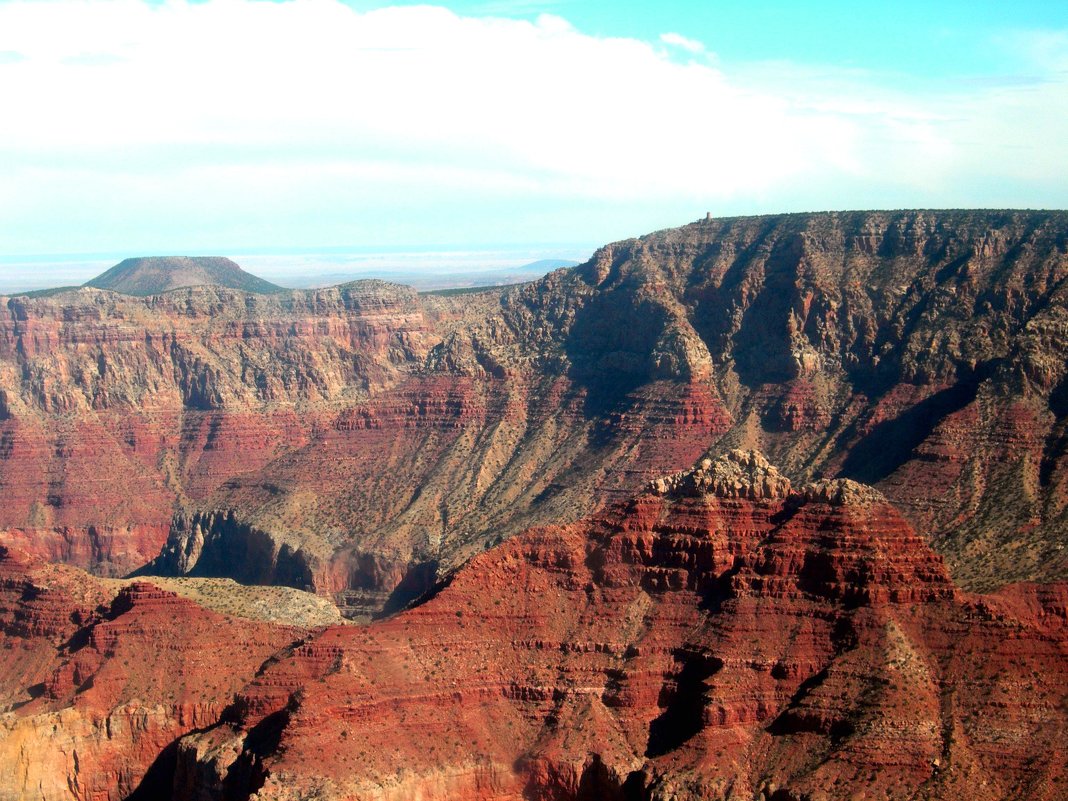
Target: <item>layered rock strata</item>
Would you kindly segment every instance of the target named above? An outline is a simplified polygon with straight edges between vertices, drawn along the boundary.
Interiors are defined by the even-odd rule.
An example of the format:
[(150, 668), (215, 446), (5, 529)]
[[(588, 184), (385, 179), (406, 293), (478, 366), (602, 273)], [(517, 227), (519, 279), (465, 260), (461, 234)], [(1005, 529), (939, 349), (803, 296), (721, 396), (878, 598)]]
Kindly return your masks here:
[(373, 625), (306, 629), (223, 616), (145, 582), (114, 582), (5, 552), (0, 559), (0, 758), (13, 769), (0, 775), (0, 798), (89, 799), (446, 799), (450, 801), (620, 799), (957, 799), (1060, 799), (1068, 790), (1067, 763), (1068, 585), (1014, 585), (992, 595), (972, 595), (954, 587), (940, 558), (876, 489), (843, 479), (795, 487), (759, 453), (737, 450), (699, 464), (578, 523), (532, 529), (474, 558), (427, 602)]
[(175, 776), (175, 797), (283, 799), (643, 799), (957, 799), (1062, 799), (1067, 791), (1068, 586), (1017, 585), (992, 596), (971, 595), (954, 588), (939, 557), (877, 490), (843, 479), (794, 488), (758, 454), (738, 450), (665, 482), (584, 522), (531, 530), (474, 559), (427, 603), (370, 627), (330, 628), (280, 655), (239, 694), (236, 717), (180, 740)]
[(47, 297), (6, 299), (0, 337), (0, 541), (109, 575), (139, 569), (311, 587), (359, 617), (395, 611), (487, 546), (535, 524), (573, 520), (692, 463), (702, 452), (757, 446), (799, 482), (844, 477), (876, 485), (944, 553), (953, 576), (970, 588), (992, 588), (1016, 579), (1050, 580), (1068, 576), (1065, 484), (1068, 215), (1061, 212), (908, 212), (810, 214), (705, 221), (601, 248), (588, 263), (524, 286), (451, 297), (420, 295), (399, 286), (367, 281), (334, 289), (259, 295), (218, 288), (193, 288), (137, 299), (91, 288)]
[(179, 736), (215, 725), (238, 691), (272, 654), (307, 634), (305, 629), (222, 614), (145, 582), (119, 582), (96, 579), (76, 569), (42, 564), (0, 547), (0, 766), (0, 800), (106, 801), (167, 798), (170, 794)]

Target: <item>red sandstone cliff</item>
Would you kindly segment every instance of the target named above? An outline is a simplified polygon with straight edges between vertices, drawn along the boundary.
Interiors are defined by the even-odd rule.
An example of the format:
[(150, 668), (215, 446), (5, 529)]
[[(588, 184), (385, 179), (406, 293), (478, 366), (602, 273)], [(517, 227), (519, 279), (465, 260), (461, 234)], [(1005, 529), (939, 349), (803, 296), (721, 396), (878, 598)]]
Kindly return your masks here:
[(51, 801), (118, 801), (122, 799), (155, 799), (169, 796), (179, 736), (216, 724), (238, 691), (273, 653), (305, 635), (305, 630), (219, 614), (147, 583), (122, 584), (94, 578), (76, 569), (38, 563), (0, 547), (0, 766), (0, 798)]
[(987, 597), (955, 590), (938, 557), (879, 492), (849, 481), (820, 482), (797, 489), (756, 453), (738, 451), (665, 481), (585, 522), (532, 530), (474, 559), (435, 598), (384, 623), (328, 629), (277, 658), (239, 694), (240, 717), (181, 740), (175, 777), (177, 798), (298, 799), (690, 799), (1061, 799), (1067, 792), (1068, 586), (1019, 585)]
[(876, 490), (844, 479), (796, 487), (756, 452), (736, 451), (650, 484), (645, 491), (579, 523), (533, 529), (475, 558), (429, 601), (384, 622), (307, 631), (218, 615), (142, 582), (118, 586), (67, 567), (35, 565), (6, 552), (0, 560), (0, 759), (13, 769), (0, 774), (0, 798), (97, 799), (481, 799), (775, 799), (1061, 799), (1067, 791), (1068, 586), (1015, 585), (990, 596), (956, 590), (937, 555)]
[(953, 576), (971, 588), (990, 588), (1012, 580), (1068, 576), (1065, 489), (1068, 215), (1060, 212), (857, 212), (705, 221), (605, 247), (585, 265), (521, 287), (444, 299), (381, 283), (263, 296), (207, 287), (136, 299), (90, 289), (43, 298), (10, 298), (0, 330), (0, 539), (52, 559), (120, 575), (155, 560), (151, 570), (311, 587), (358, 615), (399, 608), (471, 556), (530, 525), (576, 519), (664, 473), (683, 468), (709, 448), (760, 447), (798, 481), (845, 476), (877, 485), (947, 558)]

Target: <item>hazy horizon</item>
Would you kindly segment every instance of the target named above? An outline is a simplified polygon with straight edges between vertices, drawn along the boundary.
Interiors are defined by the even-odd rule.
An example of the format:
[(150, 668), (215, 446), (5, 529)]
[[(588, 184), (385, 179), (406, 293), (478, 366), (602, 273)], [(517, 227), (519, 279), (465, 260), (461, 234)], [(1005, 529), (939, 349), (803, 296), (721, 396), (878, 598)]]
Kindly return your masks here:
[[(464, 278), (493, 280), (510, 273), (526, 277), (535, 274), (522, 272), (522, 268), (542, 260), (558, 260), (578, 263), (589, 258), (595, 248), (569, 245), (555, 247), (414, 248), (345, 248), (254, 250), (228, 252), (190, 253), (31, 254), (26, 256), (0, 256), (0, 294), (81, 285), (128, 257), (182, 255), (224, 256), (233, 260), (248, 272), (286, 288), (307, 288), (332, 285), (359, 278), (378, 277), (422, 287), (437, 286), (432, 277), (450, 278), (453, 282)], [(446, 280), (442, 285), (453, 285)]]

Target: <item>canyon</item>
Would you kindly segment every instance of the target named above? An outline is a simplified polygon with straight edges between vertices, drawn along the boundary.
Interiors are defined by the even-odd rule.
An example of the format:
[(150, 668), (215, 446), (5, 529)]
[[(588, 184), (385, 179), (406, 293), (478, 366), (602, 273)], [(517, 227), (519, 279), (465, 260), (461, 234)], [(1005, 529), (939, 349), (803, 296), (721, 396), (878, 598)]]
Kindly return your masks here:
[(131, 799), (699, 799), (1060, 799), (1067, 790), (1068, 583), (1013, 585), (983, 596), (958, 589), (938, 556), (876, 489), (840, 478), (797, 487), (756, 451), (735, 450), (668, 477), (582, 521), (530, 529), (471, 560), (428, 600), (376, 624), (299, 626), (215, 613), (141, 579), (114, 585), (66, 566), (37, 565), (8, 551), (0, 559), (0, 636), (7, 680), (31, 688), (29, 695), (6, 688), (12, 711), (0, 718), (0, 754), (8, 766), (0, 798)]
[(43, 297), (10, 297), (0, 334), (0, 541), (104, 575), (147, 573), (212, 576), (314, 589), (360, 620), (400, 608), (476, 553), (532, 525), (573, 520), (714, 449), (757, 447), (797, 480), (846, 477), (875, 485), (926, 533), (962, 587), (989, 590), (1011, 580), (1064, 578), (1068, 569), (1065, 549), (1066, 292), (1068, 219), (1063, 212), (856, 212), (705, 221), (601, 248), (587, 264), (520, 286), (448, 297), (369, 280), (331, 289), (255, 294), (209, 285), (142, 298), (85, 288)]
[(14, 767), (0, 783), (0, 799), (556, 799), (1063, 799), (1068, 661), (1068, 464), (1068, 212), (905, 211), (821, 213), (707, 220), (604, 246), (587, 262), (527, 284), (461, 293), (426, 293), (376, 280), (305, 291), (198, 285), (142, 296), (89, 287), (0, 298), (0, 660), (0, 762)]

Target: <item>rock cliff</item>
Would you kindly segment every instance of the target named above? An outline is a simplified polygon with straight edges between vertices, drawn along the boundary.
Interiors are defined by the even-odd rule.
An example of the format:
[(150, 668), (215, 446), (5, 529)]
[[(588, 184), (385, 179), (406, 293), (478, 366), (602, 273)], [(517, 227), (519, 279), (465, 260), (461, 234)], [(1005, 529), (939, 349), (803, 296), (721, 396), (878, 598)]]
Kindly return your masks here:
[(118, 582), (93, 578), (74, 568), (36, 563), (30, 558), (0, 547), (0, 763), (5, 767), (0, 783), (0, 799), (112, 801), (169, 797), (179, 736), (216, 724), (234, 696), (269, 657), (307, 633), (303, 628), (222, 614), (146, 582)]
[(1065, 671), (1068, 667), (1068, 585), (1016, 585), (992, 596), (971, 595), (954, 588), (941, 559), (878, 492), (849, 480), (826, 481), (792, 490), (760, 455), (738, 450), (576, 524), (533, 529), (473, 559), (434, 598), (387, 621), (364, 627), (329, 628), (279, 655), (239, 693), (235, 716), (180, 740), (174, 777), (176, 797), (283, 799), (650, 799), (957, 799), (1059, 799), (1068, 792)]
[(573, 520), (691, 464), (702, 454), (758, 447), (795, 483), (846, 478), (874, 485), (926, 534), (963, 587), (990, 589), (1012, 580), (1051, 580), (1068, 576), (1065, 466), (1068, 329), (1068, 214), (1061, 212), (906, 211), (809, 214), (706, 221), (603, 247), (588, 263), (522, 286), (451, 297), (423, 295), (389, 283), (363, 282), (332, 289), (259, 295), (217, 287), (189, 288), (141, 299), (89, 288), (49, 297), (5, 299), (0, 328), (0, 541), (107, 575), (143, 571), (233, 578), (313, 589), (360, 617), (395, 611), (483, 549), (532, 525)]
[(1021, 584), (983, 596), (956, 589), (941, 559), (878, 491), (849, 480), (826, 480), (793, 488), (760, 453), (737, 450), (697, 465), (579, 522), (531, 529), (474, 558), (423, 604), (368, 626), (303, 627), (220, 614), (144, 581), (110, 581), (6, 551), (0, 554), (0, 755), (0, 797), (74, 801), (133, 799), (418, 799), (446, 801), (760, 799), (778, 801), (878, 799), (1062, 799), (1068, 790), (1064, 755), (1068, 746), (1068, 585)]

